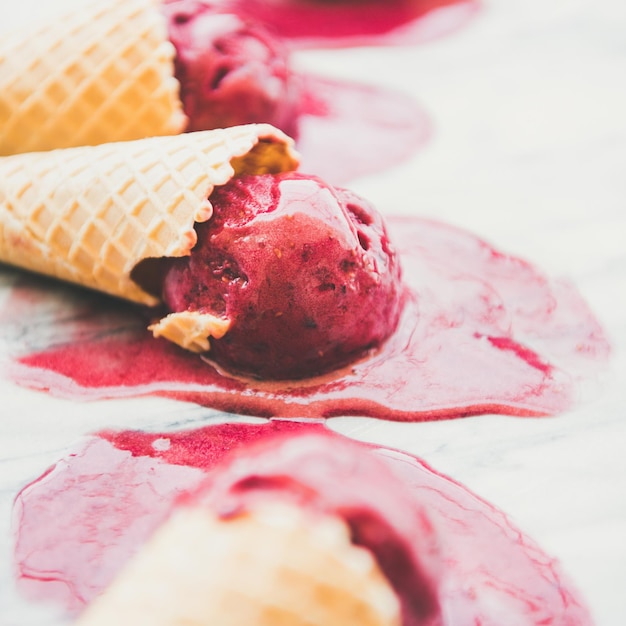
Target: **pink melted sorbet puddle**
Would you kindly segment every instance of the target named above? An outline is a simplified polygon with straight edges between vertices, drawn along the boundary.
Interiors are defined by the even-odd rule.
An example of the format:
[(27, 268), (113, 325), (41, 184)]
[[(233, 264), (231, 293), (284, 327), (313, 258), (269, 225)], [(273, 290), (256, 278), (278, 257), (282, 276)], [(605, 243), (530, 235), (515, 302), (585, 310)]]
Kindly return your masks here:
[(290, 43), (292, 47), (317, 48), (342, 47), (368, 45), (397, 45), (422, 43), (447, 34), (460, 28), (476, 13), (480, 6), (478, 0), (272, 0), (226, 0), (230, 10), (259, 21), (267, 26), (276, 34)]
[[(17, 496), (14, 513), (16, 536), (15, 558), (20, 589), (33, 601), (55, 601), (74, 614), (109, 584), (126, 560), (135, 553), (166, 516), (173, 502), (184, 492), (196, 488), (210, 469), (232, 450), (279, 432), (325, 429), (321, 424), (283, 421), (272, 421), (261, 424), (220, 424), (184, 432), (147, 433), (143, 432), (104, 432), (86, 440)], [(422, 461), (402, 452), (367, 444), (367, 450), (381, 459), (409, 488), (426, 511), (438, 535), (446, 573), (439, 591), (447, 623), (490, 624), (548, 625), (591, 625), (591, 618), (553, 559), (511, 524), (506, 516), (459, 484), (435, 472)]]
[(607, 361), (610, 349), (601, 327), (577, 291), (568, 283), (550, 280), (525, 261), (505, 255), (465, 231), (421, 218), (388, 218), (389, 235), (400, 255), (405, 283), (411, 292), (395, 333), (381, 348), (354, 364), (321, 377), (291, 382), (268, 382), (230, 377), (200, 358), (162, 339), (154, 339), (146, 329), (151, 312), (102, 296), (43, 281), (41, 288), (15, 286), (0, 315), (0, 322), (14, 360), (8, 364), (8, 374), (16, 383), (74, 399), (100, 399), (154, 394), (193, 402), (224, 411), (263, 417), (328, 417), (342, 415), (361, 415), (393, 420), (420, 421), (489, 413), (524, 416), (557, 414), (572, 406), (582, 379), (595, 375)]
[(404, 93), (343, 81), (338, 81), (310, 75), (300, 75), (301, 101), (299, 105), (296, 147), (301, 156), (301, 171), (314, 174), (335, 186), (355, 178), (388, 170), (414, 156), (432, 137), (432, 126), (428, 116), (414, 99)]

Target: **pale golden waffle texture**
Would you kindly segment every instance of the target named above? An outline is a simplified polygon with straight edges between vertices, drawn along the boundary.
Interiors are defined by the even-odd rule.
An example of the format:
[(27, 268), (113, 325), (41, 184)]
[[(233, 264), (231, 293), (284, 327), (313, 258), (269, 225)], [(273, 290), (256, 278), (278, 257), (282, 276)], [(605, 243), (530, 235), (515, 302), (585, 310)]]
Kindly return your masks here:
[[(94, 146), (0, 157), (0, 261), (45, 274), (143, 304), (154, 305), (159, 301), (131, 279), (131, 271), (142, 259), (187, 256), (197, 239), (194, 223), (208, 220), (213, 212), (208, 198), (214, 186), (225, 184), (235, 174), (274, 173), (297, 168), (297, 160), (292, 140), (270, 125), (248, 125), (237, 127)], [(182, 314), (180, 328), (175, 314), (165, 324), (175, 336), (181, 336), (180, 345), (206, 342), (197, 332), (219, 336), (226, 330), (224, 320), (198, 314), (194, 329)]]
[(77, 10), (40, 26), (3, 36), (0, 40), (0, 155), (128, 140), (183, 132), (186, 122), (179, 96), (179, 84), (174, 75), (174, 48), (167, 38), (167, 25), (159, 10), (159, 0), (101, 0), (81, 4)]
[(225, 520), (218, 519), (202, 508), (182, 508), (173, 515), (128, 565), (113, 583), (86, 611), (78, 621), (78, 626), (183, 626), (400, 626), (400, 611), (398, 599), (369, 551), (350, 543), (349, 530), (343, 521), (334, 517), (314, 517), (294, 507), (275, 504), (268, 507)]

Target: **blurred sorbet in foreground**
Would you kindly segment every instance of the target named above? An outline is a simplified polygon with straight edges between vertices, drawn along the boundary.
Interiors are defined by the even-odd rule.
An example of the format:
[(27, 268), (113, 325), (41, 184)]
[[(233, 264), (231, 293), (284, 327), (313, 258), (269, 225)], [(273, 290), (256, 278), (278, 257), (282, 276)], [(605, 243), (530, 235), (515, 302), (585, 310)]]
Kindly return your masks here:
[[(20, 590), (33, 601), (53, 601), (74, 615), (87, 607), (81, 624), (177, 624), (171, 614), (186, 615), (204, 603), (202, 615), (210, 624), (274, 626), (282, 622), (295, 626), (391, 626), (493, 625), (510, 626), (590, 626), (593, 622), (583, 602), (555, 559), (546, 554), (501, 511), (407, 453), (344, 439), (316, 422), (282, 420), (218, 423), (213, 420), (201, 429), (162, 432), (108, 431), (81, 440), (55, 465), (20, 492), (15, 503), (16, 540), (15, 559)], [(289, 620), (278, 622), (276, 611)], [(355, 622), (353, 609), (361, 609)]]
[(98, 626), (120, 620), (121, 625), (142, 622), (166, 625), (178, 623), (272, 626), (279, 624), (307, 626), (442, 626), (439, 593), (441, 564), (437, 536), (426, 511), (407, 486), (383, 462), (362, 445), (320, 431), (315, 434), (284, 434), (239, 450), (239, 454), (213, 470), (199, 488), (182, 496), (171, 515), (103, 595), (88, 608), (79, 621), (80, 626)]

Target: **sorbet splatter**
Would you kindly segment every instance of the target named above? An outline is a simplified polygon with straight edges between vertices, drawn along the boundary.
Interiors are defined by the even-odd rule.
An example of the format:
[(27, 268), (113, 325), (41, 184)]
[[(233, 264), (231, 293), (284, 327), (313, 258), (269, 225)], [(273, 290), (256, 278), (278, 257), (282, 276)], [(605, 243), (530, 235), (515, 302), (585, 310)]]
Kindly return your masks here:
[(392, 45), (421, 43), (457, 30), (471, 18), (480, 6), (478, 0), (281, 0), (270, 2), (263, 0), (225, 0), (228, 9), (263, 23), (295, 47), (342, 47), (362, 45)]
[[(610, 348), (601, 327), (582, 298), (569, 283), (550, 280), (525, 261), (502, 254), (466, 232), (438, 223), (416, 218), (387, 219), (390, 237), (400, 256), (406, 283), (411, 292), (396, 331), (378, 350), (350, 366), (318, 378), (284, 384), (233, 378), (165, 340), (154, 340), (146, 330), (150, 312), (53, 283), (34, 296), (30, 288), (15, 289), (0, 316), (15, 361), (9, 367), (9, 375), (18, 383), (72, 398), (106, 398), (160, 394), (231, 412), (266, 417), (327, 417), (339, 415), (365, 415), (394, 420), (427, 420), (490, 413), (521, 415), (556, 414), (573, 405), (581, 378), (597, 372), (607, 360)], [(43, 299), (47, 304), (33, 307), (25, 300)]]
[[(21, 588), (32, 600), (55, 600), (74, 613), (101, 591), (164, 518), (173, 501), (186, 491), (193, 490), (225, 455), (243, 445), (286, 430), (319, 432), (323, 425), (292, 422), (270, 422), (263, 424), (229, 424), (209, 426), (199, 430), (173, 433), (105, 432), (86, 441), (20, 494), (15, 504), (17, 569)], [(370, 445), (366, 448), (403, 480), (428, 515), (437, 534), (442, 561), (447, 567), (438, 592), (448, 623), (503, 623), (515, 615), (516, 623), (530, 626), (544, 624), (579, 626), (592, 624), (587, 612), (554, 561), (510, 523), (505, 515), (415, 458), (404, 453)]]

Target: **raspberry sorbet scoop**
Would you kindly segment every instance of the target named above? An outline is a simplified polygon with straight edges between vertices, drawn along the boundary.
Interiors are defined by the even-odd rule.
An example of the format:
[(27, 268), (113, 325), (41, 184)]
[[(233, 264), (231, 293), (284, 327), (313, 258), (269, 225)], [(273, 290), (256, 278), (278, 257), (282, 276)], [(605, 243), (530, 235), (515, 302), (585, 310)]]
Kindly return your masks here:
[(404, 297), (399, 260), (390, 242), (382, 219), (372, 206), (352, 192), (332, 187), (316, 177), (291, 172), (275, 175), (241, 176), (214, 190), (210, 198), (214, 213), (208, 222), (195, 225), (199, 240), (189, 257), (167, 260), (162, 286), (162, 298), (172, 312), (197, 311), (223, 318), (230, 324), (223, 337), (211, 339), (210, 357), (217, 363), (231, 370), (261, 378), (281, 379), (313, 376), (348, 363), (381, 344), (396, 328)]
[(180, 84), (180, 96), (184, 110), (189, 119), (187, 131), (203, 130), (249, 123), (268, 122), (295, 137), (299, 91), (296, 77), (289, 69), (287, 50), (260, 24), (248, 21), (217, 3), (200, 2), (196, 0), (175, 0), (162, 5), (168, 25), (168, 37), (176, 49), (175, 74)]

